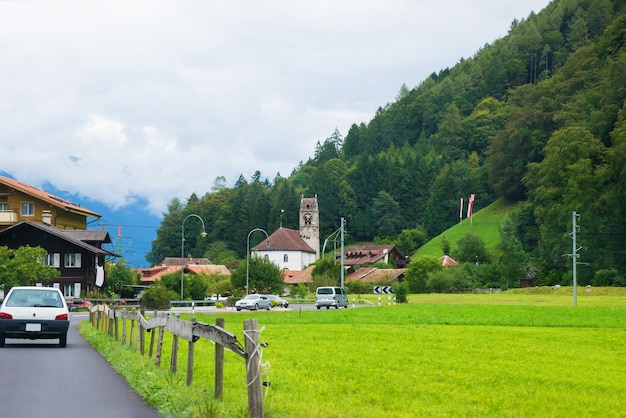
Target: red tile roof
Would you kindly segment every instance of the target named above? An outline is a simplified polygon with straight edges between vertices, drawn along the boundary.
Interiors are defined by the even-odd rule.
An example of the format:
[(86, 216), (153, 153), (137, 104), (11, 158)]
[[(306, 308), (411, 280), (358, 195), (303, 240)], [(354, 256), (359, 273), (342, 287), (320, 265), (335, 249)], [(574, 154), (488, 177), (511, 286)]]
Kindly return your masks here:
[(350, 274), (346, 277), (346, 281), (354, 281), (359, 280), (368, 283), (378, 283), (383, 279), (391, 277), (397, 279), (402, 278), (406, 269), (387, 269), (371, 268), (363, 267), (354, 272)]
[(285, 270), (284, 275), (284, 283), (287, 284), (308, 283), (312, 282), (311, 272), (315, 266), (311, 265), (301, 271), (293, 270)]
[(315, 250), (310, 247), (301, 237), (299, 231), (281, 227), (273, 233), (273, 234), (251, 249), (251, 251), (297, 251), (315, 253)]
[(455, 266), (459, 266), (460, 264), (450, 257), (446, 255), (443, 256), (439, 258), (439, 260), (442, 264), (442, 266), (448, 266), (446, 267)]
[[(137, 269), (142, 274), (141, 281), (143, 283), (151, 283), (161, 279), (161, 276), (177, 272), (180, 273), (180, 264), (177, 266), (173, 265), (167, 266), (156, 266), (148, 268), (143, 268)], [(209, 274), (221, 274), (230, 276), (230, 272), (226, 266), (222, 265), (206, 264), (208, 265), (185, 265), (184, 270), (185, 273), (189, 273), (198, 274), (202, 273)]]
[[(379, 262), (384, 262), (386, 257), (389, 263), (392, 259), (402, 256), (394, 245), (368, 245), (366, 246), (358, 246), (347, 248), (344, 255), (344, 265), (360, 265), (373, 264)], [(340, 254), (336, 255), (337, 260), (340, 258)]]
[(25, 183), (12, 179), (6, 177), (0, 176), (0, 183), (34, 197), (42, 200), (52, 205), (68, 211), (96, 218), (101, 218), (101, 215), (95, 212), (44, 191), (36, 188)]

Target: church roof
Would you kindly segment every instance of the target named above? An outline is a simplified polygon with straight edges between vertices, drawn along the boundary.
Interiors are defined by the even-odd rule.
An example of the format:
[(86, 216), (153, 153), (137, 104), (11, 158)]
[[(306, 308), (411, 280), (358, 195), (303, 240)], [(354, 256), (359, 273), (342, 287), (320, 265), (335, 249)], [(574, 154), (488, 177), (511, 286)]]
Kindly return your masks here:
[(251, 249), (251, 251), (297, 251), (315, 253), (315, 250), (310, 247), (301, 237), (299, 231), (281, 227), (273, 233), (273, 234)]

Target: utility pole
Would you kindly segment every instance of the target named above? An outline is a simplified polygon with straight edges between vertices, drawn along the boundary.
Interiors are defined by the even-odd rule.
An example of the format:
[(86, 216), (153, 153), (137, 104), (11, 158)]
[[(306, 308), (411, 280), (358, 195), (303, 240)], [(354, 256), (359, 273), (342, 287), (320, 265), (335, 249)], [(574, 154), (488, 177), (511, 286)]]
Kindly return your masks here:
[(577, 216), (576, 211), (573, 211), (572, 214), (572, 246), (573, 250), (572, 254), (573, 264), (573, 288), (574, 286), (573, 295), (573, 306), (576, 307), (577, 305), (577, 258), (580, 256), (577, 253), (577, 243), (576, 239), (577, 225), (576, 226)]
[(344, 264), (344, 259), (345, 255), (344, 250), (344, 236), (345, 230), (344, 232), (345, 224), (345, 220), (342, 216), (341, 219), (341, 288), (345, 287), (344, 286), (344, 277), (345, 273)]
[(581, 255), (577, 253), (582, 247), (578, 246), (577, 241), (577, 233), (579, 228), (576, 221), (581, 217), (574, 210), (572, 213), (572, 254), (566, 254), (572, 258), (573, 288), (573, 306), (576, 307), (577, 305), (577, 269), (578, 259)]

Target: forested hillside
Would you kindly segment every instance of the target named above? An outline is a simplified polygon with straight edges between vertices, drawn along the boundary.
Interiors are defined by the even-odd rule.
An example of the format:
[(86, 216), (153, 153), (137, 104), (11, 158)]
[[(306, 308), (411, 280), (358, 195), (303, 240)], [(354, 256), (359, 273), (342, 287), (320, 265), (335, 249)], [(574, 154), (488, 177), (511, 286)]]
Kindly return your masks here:
[(626, 105), (626, 7), (623, 0), (556, 0), (539, 13), (512, 23), (508, 34), (451, 68), (434, 73), (415, 88), (401, 87), (396, 101), (380, 107), (371, 122), (353, 125), (344, 137), (337, 130), (327, 139), (319, 142), (312, 158), (295, 169), (290, 176), (265, 179), (258, 172), (250, 179), (240, 178), (233, 188), (226, 188), (224, 178), (217, 178), (203, 197), (192, 195), (187, 202), (172, 200), (147, 259), (151, 264), (180, 253), (180, 225), (186, 214), (197, 213), (205, 220), (208, 237), (197, 241), (192, 229), (201, 227), (191, 222), (187, 225), (186, 246), (194, 256), (207, 255), (214, 263), (245, 256), (247, 233), (254, 228), (263, 228), (271, 233), (280, 225), (296, 229), (300, 196), (319, 196), (322, 238), (337, 230), (342, 215), (347, 221), (348, 239), (358, 241), (381, 239), (397, 240), (404, 229), (418, 231), (412, 246), (423, 244), (426, 234), (433, 237), (459, 220), (459, 198), (476, 194), (475, 211), (501, 197), (511, 202), (525, 202), (514, 221), (516, 236), (547, 284), (560, 281), (572, 262), (562, 255), (571, 252), (571, 211), (580, 213), (578, 241), (584, 248), (580, 260), (591, 264), (579, 270), (581, 284), (588, 283), (596, 270), (607, 269), (623, 277), (626, 273)]

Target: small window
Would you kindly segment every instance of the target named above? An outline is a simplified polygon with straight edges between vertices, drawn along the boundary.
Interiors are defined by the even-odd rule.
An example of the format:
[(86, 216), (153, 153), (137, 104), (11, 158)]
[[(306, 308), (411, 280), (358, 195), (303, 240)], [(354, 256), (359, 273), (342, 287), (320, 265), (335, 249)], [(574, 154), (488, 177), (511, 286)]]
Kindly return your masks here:
[(34, 203), (30, 202), (22, 202), (21, 207), (21, 215), (24, 216), (34, 216), (35, 212), (35, 207)]
[(81, 266), (81, 254), (79, 253), (74, 253), (72, 254), (65, 254), (65, 261), (64, 266), (67, 268), (80, 268)]
[(284, 254), (283, 256), (283, 260), (285, 263), (288, 262), (288, 254)]
[(63, 290), (64, 296), (69, 297), (77, 296), (75, 294), (75, 284), (73, 283), (68, 283), (63, 285)]
[(8, 203), (6, 203), (0, 202), (0, 212), (5, 212), (9, 210), (8, 207)]
[(56, 268), (60, 268), (60, 255), (59, 253), (55, 253), (53, 254), (47, 254), (44, 259), (43, 262), (44, 265)]

